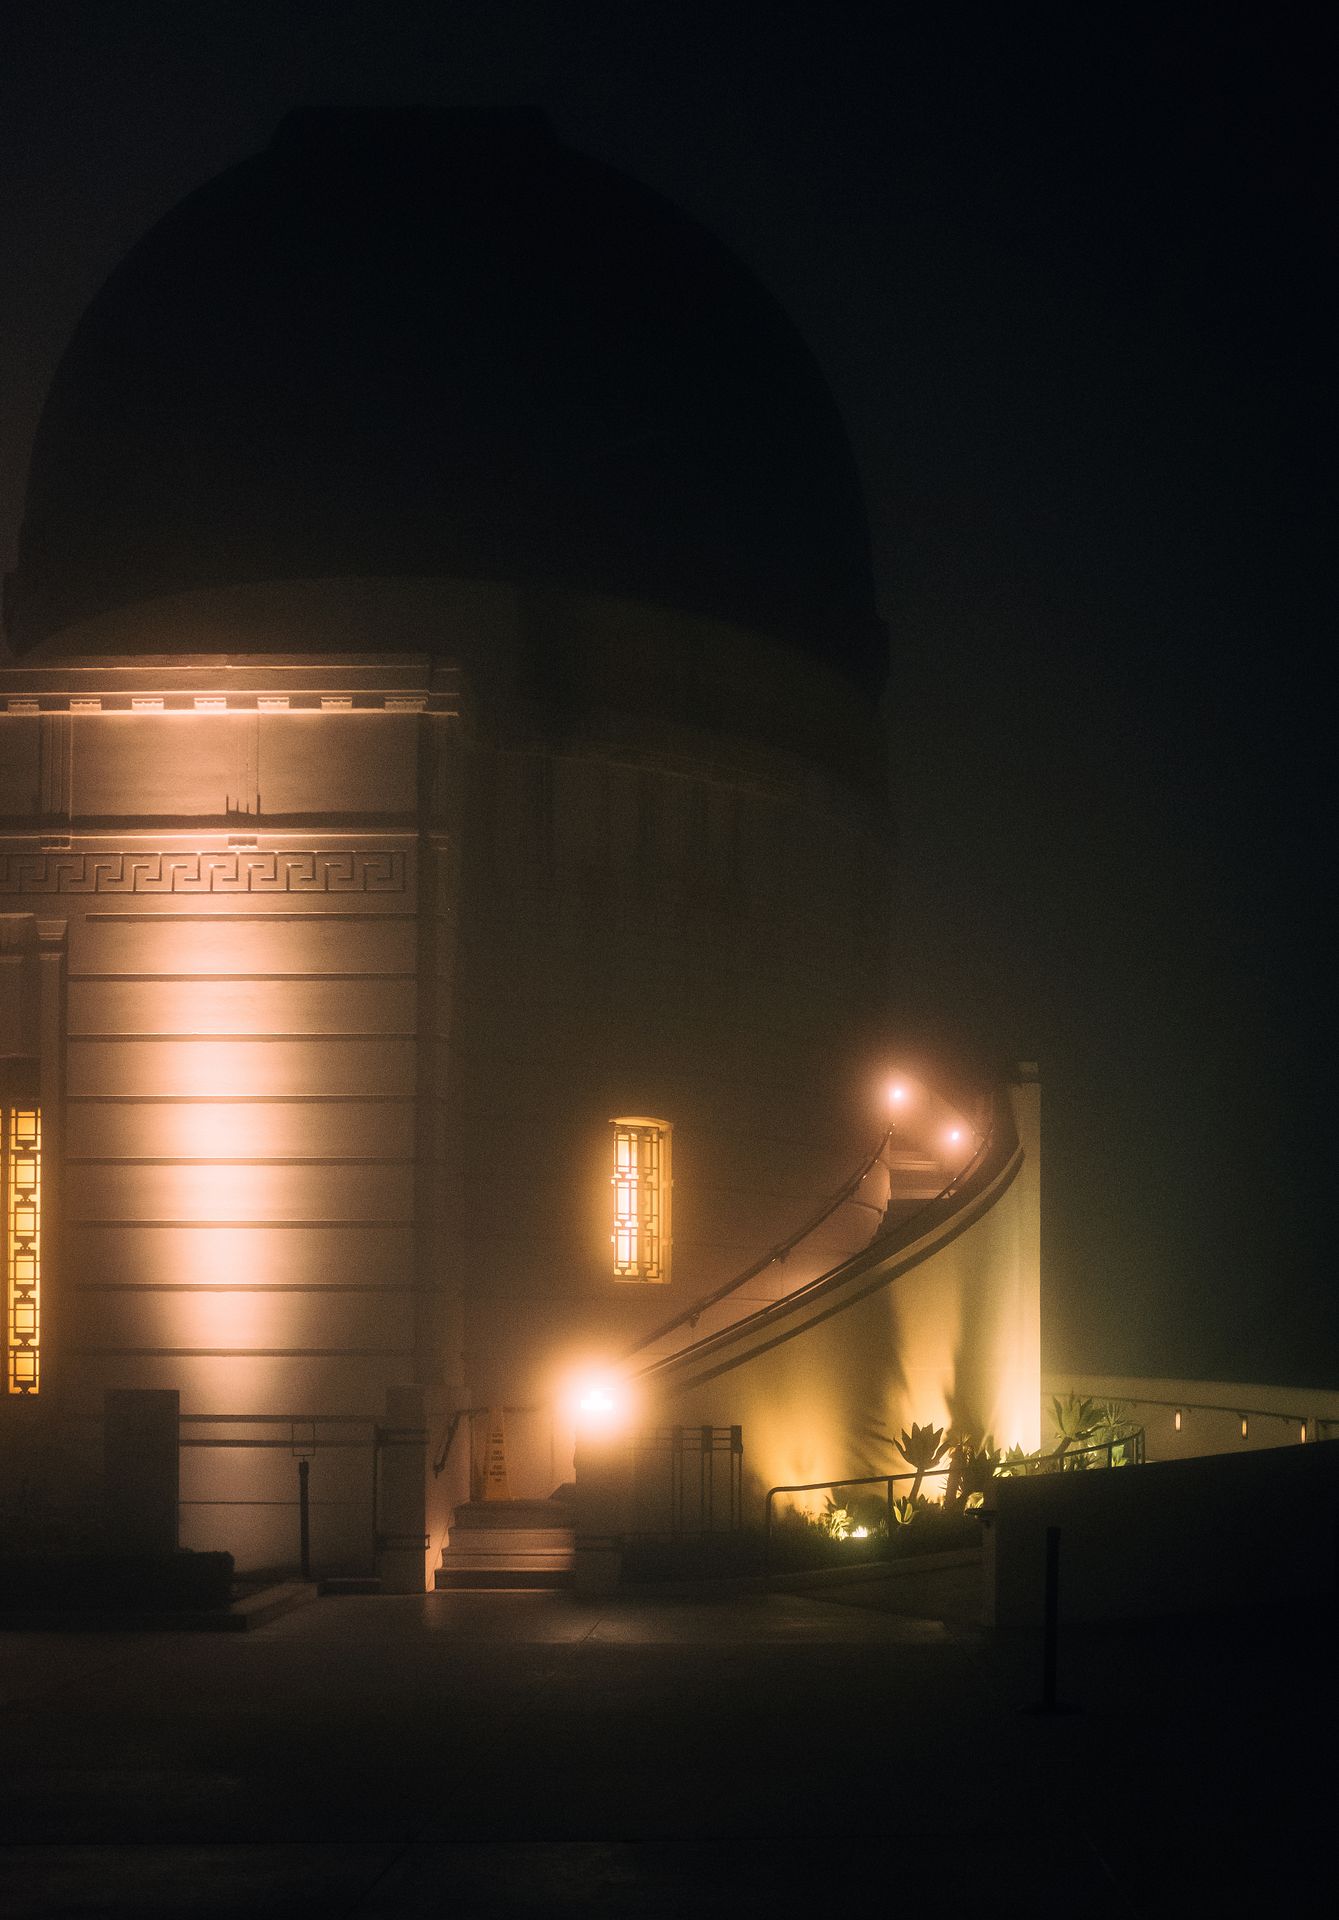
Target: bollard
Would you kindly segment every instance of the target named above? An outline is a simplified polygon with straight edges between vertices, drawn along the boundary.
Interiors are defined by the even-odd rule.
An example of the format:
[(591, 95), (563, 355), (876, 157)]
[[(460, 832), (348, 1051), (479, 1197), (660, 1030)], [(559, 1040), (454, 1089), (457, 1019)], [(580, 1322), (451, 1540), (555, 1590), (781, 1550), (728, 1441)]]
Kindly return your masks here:
[(1042, 1712), (1056, 1712), (1057, 1698), (1058, 1606), (1060, 1529), (1054, 1525), (1046, 1528), (1046, 1547), (1043, 1640), (1043, 1679)]
[(299, 1520), (300, 1576), (305, 1583), (310, 1577), (309, 1475), (310, 1461), (304, 1457), (298, 1460), (299, 1490)]
[(1057, 1687), (1059, 1604), (1059, 1553), (1061, 1528), (1054, 1526), (1046, 1528), (1046, 1551), (1043, 1626), (1043, 1680), (1041, 1701), (1024, 1711), (1039, 1715), (1066, 1715), (1079, 1711), (1075, 1706), (1059, 1702)]

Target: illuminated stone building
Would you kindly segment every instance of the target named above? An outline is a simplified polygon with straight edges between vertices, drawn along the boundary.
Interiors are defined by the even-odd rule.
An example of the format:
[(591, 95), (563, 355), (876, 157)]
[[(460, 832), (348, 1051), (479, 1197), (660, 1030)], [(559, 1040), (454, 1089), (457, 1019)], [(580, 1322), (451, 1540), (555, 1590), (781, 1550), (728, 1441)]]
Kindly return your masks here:
[[(572, 1470), (564, 1383), (581, 1365), (609, 1363), (743, 1270), (753, 1278), (643, 1350), (642, 1420), (742, 1424), (749, 1486), (880, 1466), (900, 1423), (950, 1415), (1029, 1441), (1037, 1423), (1036, 1154), (1019, 1151), (1034, 1094), (952, 1109), (908, 1079), (905, 1124), (888, 1139), (890, 848), (878, 699), (885, 672), (859, 487), (839, 416), (808, 353), (773, 301), (717, 242), (650, 192), (567, 148), (533, 115), (325, 112), (290, 118), (267, 150), (194, 193), (133, 249), (85, 313), (57, 373), (38, 432), (0, 680), (0, 1094), (5, 1105), (7, 1427), (77, 1456), (109, 1386), (174, 1387), (199, 1445), (183, 1455), (183, 1538), (264, 1566), (291, 1557), (291, 1447), (314, 1439), (315, 1547), (325, 1564), (355, 1564), (366, 1536), (364, 1426), (427, 1427), (428, 1487), (460, 1500), (469, 1449), (440, 1450), (457, 1410), (506, 1407), (511, 1493), (544, 1496)], [(419, 1551), (390, 1529), (381, 1560), (415, 1585)], [(958, 1191), (916, 1215), (965, 1166)]]

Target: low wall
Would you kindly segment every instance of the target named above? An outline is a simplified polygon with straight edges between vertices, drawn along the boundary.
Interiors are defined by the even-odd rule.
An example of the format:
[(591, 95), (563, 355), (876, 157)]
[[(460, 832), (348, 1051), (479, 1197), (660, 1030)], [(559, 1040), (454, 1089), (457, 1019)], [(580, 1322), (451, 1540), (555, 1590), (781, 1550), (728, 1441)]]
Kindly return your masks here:
[[(1339, 1391), (1240, 1382), (1086, 1374), (1048, 1370), (1042, 1374), (1042, 1432), (1048, 1446), (1053, 1428), (1050, 1399), (1072, 1392), (1098, 1402), (1117, 1401), (1128, 1406), (1132, 1419), (1146, 1430), (1146, 1456), (1150, 1461), (1186, 1459), (1211, 1454), (1237, 1454), (1298, 1444), (1304, 1426), (1308, 1442), (1339, 1438)], [(1245, 1435), (1241, 1431), (1243, 1416), (1248, 1424)]]
[(1339, 1444), (1338, 1440), (1248, 1454), (1151, 1463), (1140, 1467), (996, 1481), (986, 1524), (986, 1619), (999, 1627), (1037, 1626), (1042, 1620), (1046, 1530), (1060, 1527), (1060, 1618), (1078, 1621), (1148, 1617), (1318, 1597), (1335, 1589), (1339, 1543)]

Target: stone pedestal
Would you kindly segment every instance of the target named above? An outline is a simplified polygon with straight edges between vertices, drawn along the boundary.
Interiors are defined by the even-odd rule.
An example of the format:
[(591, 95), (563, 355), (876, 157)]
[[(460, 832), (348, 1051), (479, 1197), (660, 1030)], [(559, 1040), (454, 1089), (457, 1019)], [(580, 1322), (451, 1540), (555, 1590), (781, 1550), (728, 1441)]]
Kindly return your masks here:
[(111, 1389), (105, 1395), (104, 1436), (104, 1478), (108, 1546), (113, 1552), (156, 1555), (174, 1552), (178, 1545), (179, 1474), (179, 1396), (176, 1390), (140, 1389)]
[(575, 1457), (574, 1523), (576, 1531), (573, 1585), (580, 1594), (599, 1595), (615, 1591), (620, 1583), (624, 1540), (632, 1521), (632, 1456), (626, 1440), (607, 1435), (578, 1435)]
[(378, 1519), (375, 1568), (384, 1593), (422, 1593), (425, 1589), (427, 1539), (425, 1498), (426, 1440), (423, 1390), (416, 1387), (391, 1387), (386, 1394), (386, 1424), (378, 1431)]

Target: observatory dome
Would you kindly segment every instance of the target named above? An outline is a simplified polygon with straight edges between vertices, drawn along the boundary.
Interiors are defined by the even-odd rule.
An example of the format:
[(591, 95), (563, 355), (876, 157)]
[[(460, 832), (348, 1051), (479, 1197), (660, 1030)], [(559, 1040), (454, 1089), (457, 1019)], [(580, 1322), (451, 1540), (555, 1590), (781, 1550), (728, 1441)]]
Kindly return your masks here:
[(36, 436), (18, 566), (7, 584), (7, 625), (16, 650), (61, 651), (63, 629), (160, 597), (275, 580), (432, 576), (611, 595), (741, 625), (825, 661), (861, 691), (877, 690), (885, 666), (859, 481), (839, 415), (810, 354), (774, 300), (712, 235), (643, 186), (565, 146), (534, 111), (307, 110), (285, 119), (270, 146), (192, 194), (135, 246), (85, 312), (56, 375)]

